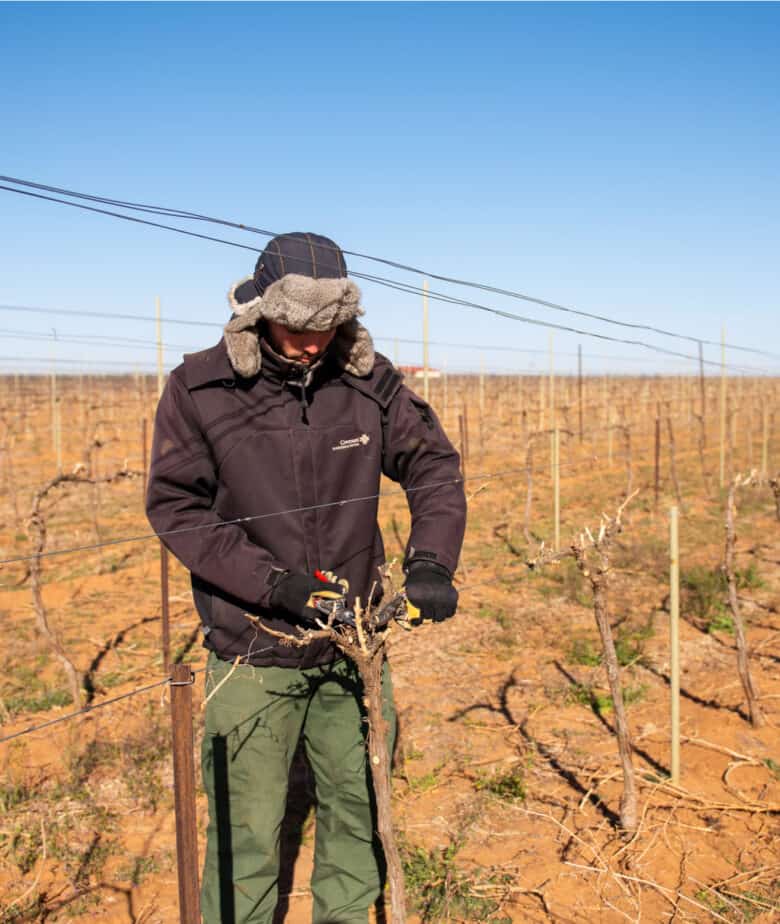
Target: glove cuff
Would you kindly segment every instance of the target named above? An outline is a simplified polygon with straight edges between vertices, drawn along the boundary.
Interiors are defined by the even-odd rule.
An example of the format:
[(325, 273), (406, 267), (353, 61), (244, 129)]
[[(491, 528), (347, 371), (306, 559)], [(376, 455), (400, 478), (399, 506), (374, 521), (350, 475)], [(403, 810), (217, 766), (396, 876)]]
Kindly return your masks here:
[(436, 562), (423, 558), (413, 559), (407, 563), (404, 570), (406, 574), (426, 572), (439, 574), (445, 576), (448, 580), (452, 580), (452, 573), (444, 566)]

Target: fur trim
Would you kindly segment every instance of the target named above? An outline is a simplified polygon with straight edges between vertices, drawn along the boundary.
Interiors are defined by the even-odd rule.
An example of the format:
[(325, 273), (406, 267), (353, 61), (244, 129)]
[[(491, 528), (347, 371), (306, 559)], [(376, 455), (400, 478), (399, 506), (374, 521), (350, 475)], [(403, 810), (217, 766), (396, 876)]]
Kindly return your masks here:
[[(226, 325), (224, 332), (224, 338), (231, 365), (241, 377), (250, 378), (260, 371), (262, 360), (259, 333), (256, 325), (259, 319), (258, 307), (243, 316), (235, 318)], [(354, 318), (340, 326), (330, 348), (334, 352), (337, 363), (344, 371), (360, 377), (368, 375), (375, 364), (375, 353), (372, 339), (367, 329)]]
[(296, 274), (287, 274), (266, 289), (262, 298), (262, 315), (266, 320), (276, 322), (295, 332), (307, 330), (324, 331), (333, 329), (363, 313), (359, 306), (360, 290), (352, 280), (345, 278), (328, 278), (318, 279)]
[(243, 302), (239, 302), (236, 298), (236, 292), (240, 287), (253, 280), (253, 276), (249, 276), (240, 280), (233, 285), (228, 292), (228, 302), (234, 314), (238, 315), (242, 315), (256, 306), (262, 301), (262, 297), (258, 295), (257, 297), (249, 301)]
[(228, 294), (228, 301), (235, 315), (224, 328), (224, 339), (231, 364), (239, 375), (249, 378), (258, 373), (261, 367), (261, 355), (258, 331), (258, 325), (261, 320), (275, 321), (293, 331), (313, 330), (324, 331), (339, 328), (333, 346), (339, 364), (345, 371), (358, 376), (367, 375), (373, 367), (375, 355), (370, 333), (355, 319), (364, 313), (359, 305), (361, 294), (357, 285), (348, 278), (332, 278), (316, 279), (296, 274), (287, 274), (267, 288), (264, 294), (246, 302), (236, 300), (236, 290), (253, 278), (242, 279), (231, 288)]
[(261, 355), (257, 325), (262, 316), (262, 300), (259, 298), (246, 305), (250, 306), (240, 315), (230, 320), (224, 329), (224, 339), (229, 359), (234, 370), (243, 377), (250, 378), (259, 372), (261, 365)]
[(368, 375), (373, 368), (375, 361), (375, 353), (372, 339), (367, 329), (354, 318), (341, 326), (331, 347), (335, 349), (338, 363), (347, 372), (360, 377)]

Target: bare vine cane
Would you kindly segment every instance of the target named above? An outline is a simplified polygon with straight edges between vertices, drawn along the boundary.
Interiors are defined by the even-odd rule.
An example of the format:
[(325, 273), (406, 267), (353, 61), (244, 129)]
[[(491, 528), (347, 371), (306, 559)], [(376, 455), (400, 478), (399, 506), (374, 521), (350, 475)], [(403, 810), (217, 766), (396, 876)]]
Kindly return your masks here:
[(766, 724), (766, 718), (760, 705), (758, 689), (751, 675), (749, 661), (749, 655), (744, 626), (738, 599), (736, 564), (736, 521), (737, 513), (736, 498), (739, 488), (757, 485), (757, 472), (754, 471), (746, 475), (737, 474), (732, 479), (727, 496), (725, 534), (725, 545), (723, 571), (726, 578), (728, 593), (728, 600), (734, 624), (738, 672), (747, 703), (750, 722), (755, 727), (761, 727)]
[[(342, 623), (334, 624), (334, 613), (325, 621), (317, 620), (317, 628), (298, 627), (295, 635), (272, 629), (255, 616), (245, 614), (247, 619), (287, 647), (304, 647), (318, 639), (328, 639), (356, 665), (363, 687), (363, 699), (368, 721), (367, 749), (376, 802), (377, 826), (387, 866), (387, 874), (390, 891), (390, 924), (407, 924), (403, 867), (393, 828), (391, 792), (391, 759), (387, 744), (387, 723), (382, 713), (381, 677), (386, 645), (394, 620), (405, 613), (406, 601), (404, 592), (394, 592), (389, 568), (381, 575), (387, 580), (391, 594), (389, 601), (374, 613), (370, 605), (363, 609), (358, 597), (354, 605), (355, 627)], [(373, 587), (369, 599), (373, 597)]]
[(580, 572), (589, 581), (593, 594), (594, 613), (601, 640), (606, 670), (614, 708), (615, 726), (624, 784), (619, 813), (621, 827), (628, 832), (636, 831), (637, 824), (637, 798), (632, 759), (632, 747), (624, 703), (619, 666), (609, 619), (609, 580), (611, 572), (610, 558), (613, 540), (622, 530), (622, 519), (625, 508), (639, 491), (635, 490), (624, 498), (613, 517), (602, 514), (598, 531), (595, 536), (587, 527), (574, 539), (569, 548), (558, 552), (541, 545), (536, 557), (525, 562), (531, 570), (554, 564), (567, 557), (573, 557)]
[[(62, 665), (74, 704), (78, 709), (82, 704), (84, 679), (66, 650), (61, 638), (51, 625), (42, 592), (43, 572), (42, 562), (48, 537), (47, 517), (57, 499), (56, 492), (66, 486), (87, 485), (93, 486), (99, 483), (110, 483), (135, 476), (139, 473), (124, 468), (112, 474), (100, 477), (90, 477), (85, 474), (83, 466), (78, 465), (73, 473), (60, 473), (40, 487), (35, 493), (26, 525), (27, 531), (34, 544), (29, 569), (33, 607), (36, 617), (36, 630), (45, 640), (52, 652)], [(44, 509), (44, 503), (51, 495), (55, 495), (54, 500), (48, 509)]]

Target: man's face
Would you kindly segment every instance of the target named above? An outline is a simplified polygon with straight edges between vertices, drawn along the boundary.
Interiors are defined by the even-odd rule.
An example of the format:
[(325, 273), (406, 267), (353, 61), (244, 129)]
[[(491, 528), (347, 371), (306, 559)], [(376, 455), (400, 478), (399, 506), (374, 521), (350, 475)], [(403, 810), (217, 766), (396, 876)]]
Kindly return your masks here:
[(272, 346), (284, 357), (304, 364), (311, 364), (321, 357), (335, 336), (336, 330), (293, 332), (282, 325), (269, 320), (268, 331)]

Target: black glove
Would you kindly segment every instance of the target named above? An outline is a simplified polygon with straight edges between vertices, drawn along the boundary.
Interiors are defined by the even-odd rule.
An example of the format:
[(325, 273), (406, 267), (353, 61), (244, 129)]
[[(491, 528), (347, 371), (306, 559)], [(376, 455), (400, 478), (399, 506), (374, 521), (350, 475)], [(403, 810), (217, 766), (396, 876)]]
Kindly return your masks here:
[(458, 593), (452, 584), (451, 576), (448, 570), (441, 565), (427, 560), (417, 560), (410, 563), (407, 570), (406, 589), (407, 599), (420, 610), (422, 619), (430, 619), (436, 622), (440, 622), (454, 615), (456, 611), (458, 600)]
[(344, 596), (344, 588), (338, 584), (325, 582), (313, 576), (305, 574), (288, 572), (280, 577), (271, 593), (270, 600), (271, 607), (281, 609), (298, 621), (310, 623), (316, 618), (323, 616), (313, 606), (312, 596), (317, 596), (329, 599), (335, 599)]

